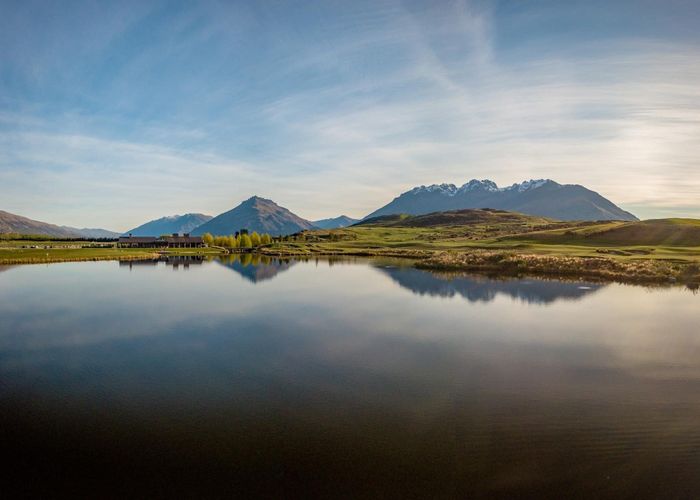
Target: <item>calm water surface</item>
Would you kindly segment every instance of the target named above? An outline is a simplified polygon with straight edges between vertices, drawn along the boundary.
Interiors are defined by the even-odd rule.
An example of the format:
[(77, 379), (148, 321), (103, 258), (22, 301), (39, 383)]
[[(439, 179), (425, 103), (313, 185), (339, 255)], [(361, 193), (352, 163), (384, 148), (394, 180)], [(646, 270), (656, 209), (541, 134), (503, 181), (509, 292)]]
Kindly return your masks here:
[(246, 260), (125, 263), (107, 262), (20, 266), (0, 269), (0, 429), (3, 453), (12, 466), (3, 470), (5, 491), (74, 493), (95, 496), (204, 496), (215, 492), (239, 497), (262, 496), (509, 498), (535, 497), (700, 498), (700, 297), (687, 290), (533, 280), (491, 280), (471, 276), (433, 274), (390, 261), (253, 261)]

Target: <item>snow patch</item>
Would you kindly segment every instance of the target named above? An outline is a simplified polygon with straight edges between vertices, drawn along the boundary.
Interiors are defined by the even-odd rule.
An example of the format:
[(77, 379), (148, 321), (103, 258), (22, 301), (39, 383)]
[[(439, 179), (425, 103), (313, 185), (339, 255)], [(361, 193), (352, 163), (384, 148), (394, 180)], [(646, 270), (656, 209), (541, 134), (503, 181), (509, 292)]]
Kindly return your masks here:
[(414, 188), (404, 194), (438, 193), (445, 196), (453, 196), (474, 191), (485, 191), (494, 193), (499, 192), (516, 191), (521, 193), (529, 190), (536, 189), (554, 181), (547, 179), (533, 179), (514, 184), (508, 187), (503, 188), (499, 188), (495, 182), (488, 179), (479, 180), (473, 179), (458, 188), (453, 184), (433, 184), (428, 186), (422, 185)]

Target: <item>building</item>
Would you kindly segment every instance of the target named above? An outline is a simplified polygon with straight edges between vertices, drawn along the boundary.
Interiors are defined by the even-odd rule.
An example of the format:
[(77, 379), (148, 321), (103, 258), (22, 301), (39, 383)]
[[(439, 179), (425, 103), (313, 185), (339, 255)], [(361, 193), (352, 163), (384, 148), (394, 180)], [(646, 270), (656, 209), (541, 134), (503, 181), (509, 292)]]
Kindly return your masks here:
[(188, 232), (181, 236), (174, 232), (171, 236), (151, 237), (135, 237), (131, 235), (120, 237), (117, 244), (118, 247), (127, 248), (197, 248), (205, 246), (201, 237), (192, 237)]
[(165, 243), (161, 241), (155, 237), (134, 237), (130, 235), (120, 237), (117, 244), (118, 247), (137, 248), (153, 248), (161, 246), (165, 246)]
[(159, 241), (164, 241), (166, 246), (170, 248), (191, 248), (204, 247), (203, 239), (200, 237), (192, 237), (189, 233), (185, 233), (179, 237), (177, 233), (173, 233), (173, 235), (159, 238)]

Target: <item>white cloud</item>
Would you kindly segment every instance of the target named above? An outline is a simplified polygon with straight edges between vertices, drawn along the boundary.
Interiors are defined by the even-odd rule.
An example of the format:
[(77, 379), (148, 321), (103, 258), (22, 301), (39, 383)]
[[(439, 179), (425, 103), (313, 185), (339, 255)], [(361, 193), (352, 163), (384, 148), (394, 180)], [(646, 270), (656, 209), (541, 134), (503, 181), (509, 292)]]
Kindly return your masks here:
[[(168, 105), (166, 118), (148, 120), (119, 115), (100, 116), (100, 112), (38, 117), (31, 110), (0, 112), (0, 193), (4, 209), (52, 222), (81, 226), (93, 225), (124, 229), (163, 215), (185, 211), (222, 212), (252, 194), (270, 197), (308, 219), (339, 215), (363, 216), (415, 185), (490, 177), (501, 185), (540, 176), (582, 184), (643, 215), (700, 215), (700, 85), (700, 47), (689, 42), (623, 38), (571, 43), (539, 52), (537, 44), (506, 52), (495, 44), (496, 21), (491, 11), (462, 2), (413, 14), (392, 3), (378, 13), (354, 12), (347, 22), (327, 27), (326, 39), (309, 39), (280, 30), (266, 37), (273, 66), (237, 66), (238, 58), (221, 60), (222, 72), (251, 73), (240, 80), (213, 80), (197, 92), (196, 85), (222, 74), (209, 71), (181, 84), (188, 97)], [(165, 39), (180, 61), (196, 47), (225, 40), (215, 54), (229, 56), (252, 30), (252, 18), (237, 10), (235, 16), (225, 9), (212, 18), (172, 26)], [(160, 45), (153, 45), (124, 67), (110, 87), (127, 104), (138, 79), (160, 55)], [(129, 27), (117, 22), (99, 45), (103, 47)], [(128, 109), (117, 101), (108, 109)], [(277, 34), (284, 43), (271, 43)]]

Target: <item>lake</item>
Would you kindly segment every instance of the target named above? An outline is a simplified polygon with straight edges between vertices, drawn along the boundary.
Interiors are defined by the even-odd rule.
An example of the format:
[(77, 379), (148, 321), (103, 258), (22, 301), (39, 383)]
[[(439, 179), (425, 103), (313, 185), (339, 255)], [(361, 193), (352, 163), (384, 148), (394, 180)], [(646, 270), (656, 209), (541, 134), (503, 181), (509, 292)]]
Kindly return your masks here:
[(269, 260), (246, 255), (242, 259), (71, 263), (7, 267), (0, 271), (0, 418), (6, 482), (26, 493), (69, 492), (94, 496), (205, 496), (215, 492), (243, 496), (494, 498), (533, 497), (700, 498), (700, 297), (682, 287), (652, 288), (620, 285), (436, 274), (414, 269), (406, 262), (387, 260)]

